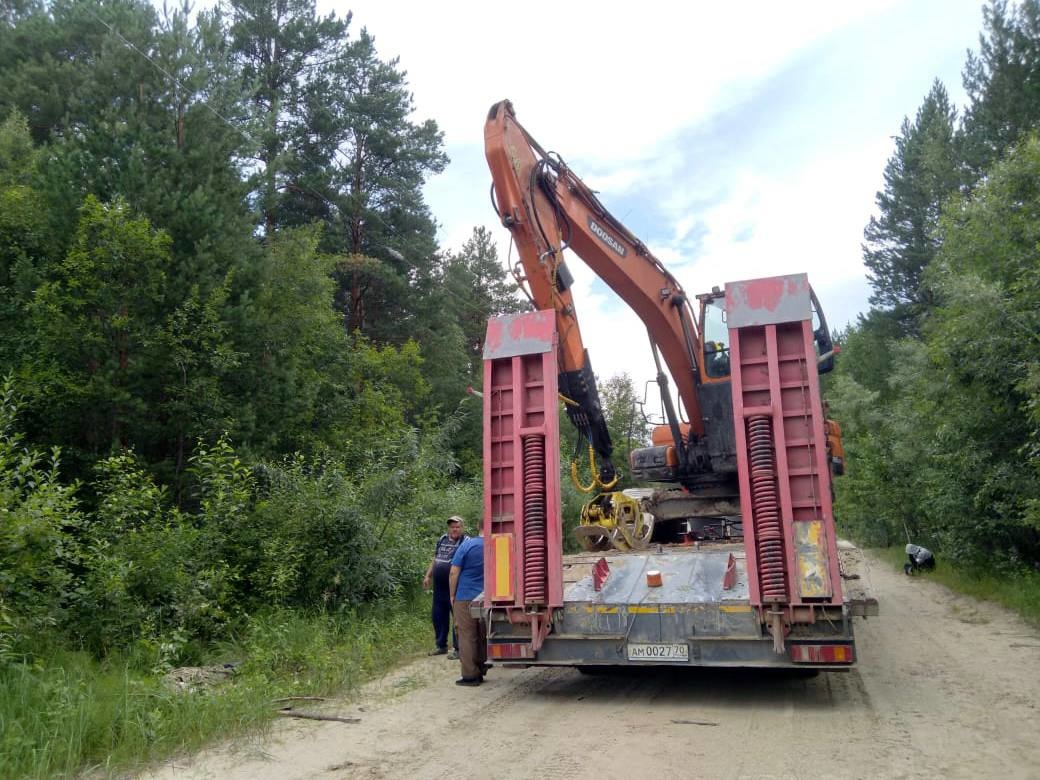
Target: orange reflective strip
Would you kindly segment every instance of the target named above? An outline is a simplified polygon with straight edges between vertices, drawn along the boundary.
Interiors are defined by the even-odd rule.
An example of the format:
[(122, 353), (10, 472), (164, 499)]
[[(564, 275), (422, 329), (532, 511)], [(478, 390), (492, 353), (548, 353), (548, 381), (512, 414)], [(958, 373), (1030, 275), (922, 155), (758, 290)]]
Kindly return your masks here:
[(494, 535), (495, 579), (494, 600), (512, 599), (513, 594), (511, 570), (512, 534)]

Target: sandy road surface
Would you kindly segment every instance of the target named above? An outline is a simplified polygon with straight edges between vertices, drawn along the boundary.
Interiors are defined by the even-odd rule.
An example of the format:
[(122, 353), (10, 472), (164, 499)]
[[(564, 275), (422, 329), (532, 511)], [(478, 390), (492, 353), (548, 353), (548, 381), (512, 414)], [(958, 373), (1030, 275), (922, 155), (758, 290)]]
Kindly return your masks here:
[(928, 581), (907, 578), (875, 563), (870, 574), (883, 616), (856, 623), (860, 663), (855, 671), (803, 679), (744, 671), (668, 670), (589, 677), (569, 669), (491, 670), (484, 686), (472, 690), (453, 685), (459, 666), (442, 658), (422, 659), (367, 687), (360, 701), (339, 708), (339, 714), (360, 716), (361, 724), (282, 721), (266, 742), (218, 749), (161, 768), (153, 778), (504, 778), (846, 777), (851, 778), (959, 777), (1040, 778), (1040, 632), (1001, 610), (955, 595)]

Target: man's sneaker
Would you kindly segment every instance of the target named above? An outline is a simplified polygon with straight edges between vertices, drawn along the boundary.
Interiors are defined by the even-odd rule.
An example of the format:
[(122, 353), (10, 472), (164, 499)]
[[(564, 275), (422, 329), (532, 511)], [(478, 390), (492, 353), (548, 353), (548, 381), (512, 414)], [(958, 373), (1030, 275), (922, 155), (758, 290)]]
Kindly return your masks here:
[(450, 660), (454, 661), (460, 658), (458, 650), (454, 650), (446, 657)]
[(466, 686), (478, 686), (482, 684), (483, 678), (479, 676), (471, 678), (464, 677), (457, 679), (455, 685)]
[(447, 654), (447, 648), (437, 648), (428, 653), (429, 656), (435, 656)]
[(488, 663), (483, 663), (480, 667), (482, 677), (487, 674), (488, 670), (490, 669), (492, 665)]

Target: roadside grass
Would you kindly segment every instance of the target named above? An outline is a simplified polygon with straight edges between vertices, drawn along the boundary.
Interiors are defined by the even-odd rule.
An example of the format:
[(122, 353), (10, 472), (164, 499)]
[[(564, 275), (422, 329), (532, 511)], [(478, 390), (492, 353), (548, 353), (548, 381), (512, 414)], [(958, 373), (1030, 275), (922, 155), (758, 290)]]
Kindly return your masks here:
[[(983, 600), (997, 603), (1016, 612), (1033, 625), (1040, 626), (1040, 572), (1023, 571), (985, 571), (961, 567), (937, 557), (937, 565), (935, 570), (914, 575), (928, 578), (942, 584), (951, 590)], [(901, 572), (907, 559), (902, 547), (876, 548), (872, 551)]]
[(39, 644), (32, 657), (19, 662), (0, 662), (0, 778), (41, 778), (120, 775), (183, 752), (189, 752), (220, 740), (264, 733), (275, 716), (274, 699), (289, 696), (351, 695), (359, 685), (413, 656), (429, 643), (428, 599), (418, 595), (406, 601), (373, 605), (347, 614), (309, 615), (277, 610), (250, 618), (236, 637), (214, 650), (206, 664), (236, 663), (236, 673), (229, 681), (190, 692), (177, 691), (165, 684), (160, 670), (150, 668), (148, 654), (138, 651), (110, 657), (100, 662), (85, 653)]

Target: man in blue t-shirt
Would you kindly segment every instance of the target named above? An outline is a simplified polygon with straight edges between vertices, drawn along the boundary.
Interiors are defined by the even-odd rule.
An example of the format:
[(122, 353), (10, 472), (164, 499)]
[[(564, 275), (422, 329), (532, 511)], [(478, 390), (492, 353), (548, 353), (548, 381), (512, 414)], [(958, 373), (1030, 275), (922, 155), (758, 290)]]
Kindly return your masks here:
[(480, 685), (488, 668), (486, 660), (486, 635), (483, 622), (470, 614), (471, 602), (484, 591), (484, 540), (482, 536), (465, 539), (456, 551), (451, 563), (449, 587), (452, 599), (453, 613), (458, 633), (462, 677), (455, 682), (459, 685), (472, 686)]
[[(447, 532), (438, 539), (434, 556), (423, 579), (423, 588), (433, 587), (432, 620), (435, 632), (436, 647), (429, 655), (442, 655), (447, 653), (447, 639), (450, 617), (452, 608), (449, 587), (449, 579), (452, 560), (456, 551), (465, 538), (462, 518), (456, 515), (447, 520)], [(452, 658), (458, 658), (458, 643), (456, 631), (452, 630), (454, 652)]]

